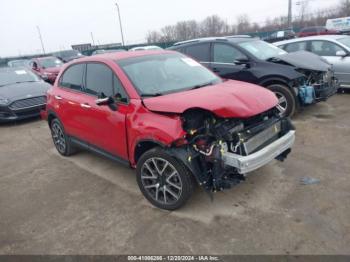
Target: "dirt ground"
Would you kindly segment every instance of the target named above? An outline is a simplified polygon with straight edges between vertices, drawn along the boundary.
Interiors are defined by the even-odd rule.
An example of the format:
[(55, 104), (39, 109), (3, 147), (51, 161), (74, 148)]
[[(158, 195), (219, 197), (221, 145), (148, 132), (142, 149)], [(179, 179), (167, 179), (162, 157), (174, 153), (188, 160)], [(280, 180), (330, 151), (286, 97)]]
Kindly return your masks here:
[[(199, 187), (183, 209), (172, 212), (163, 211), (153, 207), (143, 198), (137, 186), (134, 171), (111, 161), (87, 152), (81, 152), (69, 158), (60, 157), (54, 148), (46, 122), (38, 120), (0, 126), (0, 254), (196, 254), (350, 254), (350, 94), (341, 94), (332, 98), (326, 103), (321, 103), (306, 109), (294, 119), (297, 130), (297, 140), (292, 152), (286, 161), (282, 163), (276, 161), (252, 173), (244, 183), (228, 191), (216, 193), (213, 202)], [(301, 177), (319, 178), (319, 183), (308, 185), (300, 184)]]

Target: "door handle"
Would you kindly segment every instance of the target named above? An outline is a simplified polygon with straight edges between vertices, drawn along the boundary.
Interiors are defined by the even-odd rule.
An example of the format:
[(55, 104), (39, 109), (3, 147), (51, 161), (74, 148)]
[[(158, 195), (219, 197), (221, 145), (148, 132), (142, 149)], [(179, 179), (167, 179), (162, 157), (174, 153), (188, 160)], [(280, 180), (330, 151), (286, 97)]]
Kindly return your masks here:
[(213, 72), (219, 72), (221, 71), (217, 68), (213, 68)]
[(90, 105), (86, 103), (83, 103), (79, 105), (83, 108), (87, 108), (88, 109), (92, 107)]
[(62, 100), (62, 97), (58, 95), (56, 95), (54, 96), (56, 100)]

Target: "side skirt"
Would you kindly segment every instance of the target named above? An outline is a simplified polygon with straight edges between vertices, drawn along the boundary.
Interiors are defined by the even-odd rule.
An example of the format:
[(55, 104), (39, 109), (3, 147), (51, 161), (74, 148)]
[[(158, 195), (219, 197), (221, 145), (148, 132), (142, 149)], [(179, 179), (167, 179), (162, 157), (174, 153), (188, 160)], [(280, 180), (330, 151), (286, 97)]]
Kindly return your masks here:
[(71, 136), (69, 138), (72, 143), (78, 147), (88, 151), (90, 151), (97, 154), (124, 165), (130, 167), (130, 162), (126, 160), (112, 154), (100, 148), (90, 144), (86, 142)]

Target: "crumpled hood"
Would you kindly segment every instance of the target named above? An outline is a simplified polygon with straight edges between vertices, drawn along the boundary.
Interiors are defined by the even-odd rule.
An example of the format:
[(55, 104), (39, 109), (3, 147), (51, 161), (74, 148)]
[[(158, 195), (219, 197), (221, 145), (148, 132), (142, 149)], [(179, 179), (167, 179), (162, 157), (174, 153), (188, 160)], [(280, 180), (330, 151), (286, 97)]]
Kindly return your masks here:
[(266, 111), (276, 106), (278, 101), (274, 93), (260, 86), (239, 81), (229, 80), (219, 84), (182, 92), (170, 94), (162, 96), (144, 99), (143, 103), (149, 110), (157, 112), (178, 113), (182, 113), (191, 108), (198, 108), (207, 110), (212, 112), (219, 117), (226, 118), (248, 118)]
[(301, 69), (307, 69), (311, 70), (322, 71), (324, 72), (329, 70), (331, 66), (326, 60), (321, 57), (310, 52), (304, 51), (299, 51), (295, 52), (279, 55), (275, 57), (291, 65)]

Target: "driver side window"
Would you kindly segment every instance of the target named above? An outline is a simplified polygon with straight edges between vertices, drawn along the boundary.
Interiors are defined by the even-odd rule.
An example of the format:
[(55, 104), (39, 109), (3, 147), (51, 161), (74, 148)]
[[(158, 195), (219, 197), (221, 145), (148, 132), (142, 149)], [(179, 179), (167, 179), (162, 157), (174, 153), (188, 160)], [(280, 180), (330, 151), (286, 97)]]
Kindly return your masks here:
[(213, 57), (213, 62), (220, 63), (227, 63), (234, 64), (234, 61), (240, 59), (248, 59), (244, 54), (235, 48), (229, 45), (225, 44), (214, 44)]
[(316, 54), (320, 56), (336, 56), (336, 52), (339, 51), (343, 51), (343, 49), (337, 45), (331, 42), (327, 41), (312, 41), (311, 44), (311, 52)]

